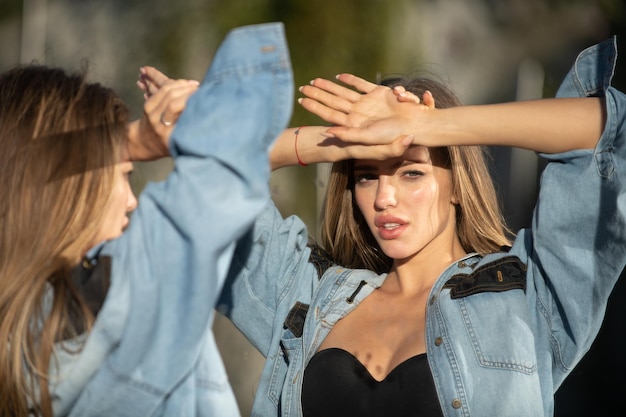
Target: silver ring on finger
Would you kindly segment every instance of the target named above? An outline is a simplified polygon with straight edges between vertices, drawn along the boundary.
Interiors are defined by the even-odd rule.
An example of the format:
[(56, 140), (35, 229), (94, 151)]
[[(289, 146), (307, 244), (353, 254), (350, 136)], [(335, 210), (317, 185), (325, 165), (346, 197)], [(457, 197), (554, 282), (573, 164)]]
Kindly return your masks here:
[(176, 122), (170, 121), (168, 121), (164, 119), (164, 113), (162, 113), (160, 117), (160, 121), (164, 126), (169, 127), (173, 126), (175, 123)]

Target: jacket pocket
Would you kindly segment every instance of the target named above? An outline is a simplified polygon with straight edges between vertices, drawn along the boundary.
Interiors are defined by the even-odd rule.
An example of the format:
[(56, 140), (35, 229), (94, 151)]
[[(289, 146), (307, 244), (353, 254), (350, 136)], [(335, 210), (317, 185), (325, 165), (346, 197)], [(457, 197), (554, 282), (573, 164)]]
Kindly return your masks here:
[(509, 291), (489, 293), (485, 292), (457, 300), (463, 323), (473, 351), (480, 366), (520, 372), (527, 374), (534, 374), (537, 369), (535, 345), (535, 338), (528, 315), (526, 300), (523, 291), (519, 289)]
[(450, 289), (450, 297), (459, 310), (450, 311), (453, 316), (459, 314), (470, 345), (480, 366), (520, 372), (530, 374), (536, 372), (535, 334), (529, 317), (526, 295), (526, 266), (516, 256), (506, 256), (495, 261), (482, 265), (470, 274), (459, 274), (451, 278), (444, 287)]
[(280, 341), (280, 348), (274, 361), (270, 381), (268, 388), (268, 395), (275, 405), (279, 404), (289, 369), (289, 364), (295, 361), (299, 361), (302, 349), (302, 341), (301, 337), (297, 337), (290, 329), (285, 329)]

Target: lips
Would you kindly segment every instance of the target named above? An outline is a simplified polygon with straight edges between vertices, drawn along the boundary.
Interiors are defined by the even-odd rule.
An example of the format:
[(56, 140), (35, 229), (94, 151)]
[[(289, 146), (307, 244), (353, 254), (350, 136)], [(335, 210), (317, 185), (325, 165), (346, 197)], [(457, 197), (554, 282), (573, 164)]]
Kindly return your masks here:
[(407, 223), (401, 219), (393, 216), (382, 216), (375, 219), (375, 225), (377, 229), (378, 233), (381, 238), (386, 240), (398, 238), (402, 234), (407, 227)]

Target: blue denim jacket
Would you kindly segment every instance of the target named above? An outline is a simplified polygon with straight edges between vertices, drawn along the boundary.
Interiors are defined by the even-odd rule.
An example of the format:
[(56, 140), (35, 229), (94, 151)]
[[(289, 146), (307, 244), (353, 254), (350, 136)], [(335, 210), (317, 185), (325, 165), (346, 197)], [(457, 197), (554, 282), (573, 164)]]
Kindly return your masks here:
[[(481, 256), (470, 254), (446, 268), (432, 288), (427, 308), (426, 337), (428, 358), (444, 416), (464, 416), (533, 417), (553, 415), (555, 391), (589, 348), (601, 325), (608, 298), (626, 262), (626, 96), (609, 86), (616, 59), (616, 41), (612, 39), (582, 52), (558, 93), (560, 97), (598, 95), (605, 97), (608, 121), (596, 148), (543, 156), (550, 161), (542, 175), (540, 191), (531, 227), (519, 232), (510, 251)], [(333, 326), (384, 282), (385, 277), (366, 270), (350, 270), (339, 266), (321, 267), (308, 245), (306, 226), (296, 216), (283, 219), (272, 203), (238, 245), (219, 307), (267, 358), (253, 407), (252, 416), (301, 416), (302, 375), (305, 367)]]
[(110, 264), (110, 288), (91, 332), (86, 337), (84, 348), (75, 355), (58, 348), (59, 368), (51, 383), (55, 415), (90, 416), (239, 416), (239, 411), (211, 331), (215, 305), (230, 263), (236, 240), (242, 236), (269, 200), (269, 173), (268, 148), (290, 120), (293, 97), (293, 76), (282, 24), (274, 23), (235, 29), (229, 34), (219, 49), (198, 91), (191, 97), (172, 134), (170, 149), (176, 167), (164, 182), (146, 186), (128, 229), (123, 236), (91, 251), (93, 262)]

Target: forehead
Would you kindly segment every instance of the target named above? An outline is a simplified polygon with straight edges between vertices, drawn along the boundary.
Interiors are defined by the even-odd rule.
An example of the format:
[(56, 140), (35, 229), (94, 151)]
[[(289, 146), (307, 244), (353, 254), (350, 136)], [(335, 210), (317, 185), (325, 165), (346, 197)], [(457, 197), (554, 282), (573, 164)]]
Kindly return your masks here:
[(419, 146), (410, 146), (402, 156), (388, 159), (380, 161), (381, 160), (354, 160), (354, 169), (368, 169), (386, 167), (396, 167), (406, 162), (415, 163), (432, 164), (431, 150), (427, 147), (418, 145)]
[(401, 157), (402, 159), (425, 163), (432, 163), (432, 156), (431, 151), (428, 147), (422, 146), (410, 146), (407, 150), (403, 156)]

